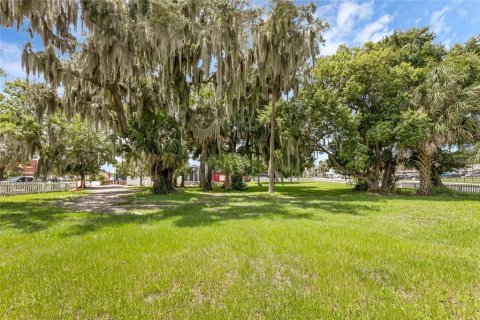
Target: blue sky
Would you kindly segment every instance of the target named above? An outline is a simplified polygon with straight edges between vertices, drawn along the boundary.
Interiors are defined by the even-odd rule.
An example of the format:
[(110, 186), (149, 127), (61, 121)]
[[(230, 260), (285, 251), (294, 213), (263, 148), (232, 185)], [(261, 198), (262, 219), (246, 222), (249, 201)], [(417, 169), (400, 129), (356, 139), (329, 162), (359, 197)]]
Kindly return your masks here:
[[(368, 40), (376, 41), (395, 30), (405, 30), (413, 27), (430, 26), (437, 34), (437, 41), (442, 42), (448, 47), (458, 42), (463, 42), (472, 36), (480, 34), (480, 0), (435, 0), (431, 1), (397, 0), (343, 1), (315, 0), (318, 16), (326, 19), (331, 26), (325, 35), (326, 43), (321, 50), (322, 54), (333, 54), (340, 44), (346, 44), (350, 46), (359, 45)], [(7, 29), (0, 26), (0, 65), (8, 74), (7, 79), (20, 78), (26, 78), (25, 74), (21, 67), (20, 58), (23, 45), (29, 38), (24, 31), (17, 32), (15, 28)], [(253, 0), (251, 5), (258, 6), (264, 5), (267, 1)], [(34, 42), (34, 49), (41, 49), (41, 44), (38, 40)], [(311, 1), (298, 0), (295, 2), (302, 5)], [(3, 80), (0, 80), (0, 90), (3, 86)]]

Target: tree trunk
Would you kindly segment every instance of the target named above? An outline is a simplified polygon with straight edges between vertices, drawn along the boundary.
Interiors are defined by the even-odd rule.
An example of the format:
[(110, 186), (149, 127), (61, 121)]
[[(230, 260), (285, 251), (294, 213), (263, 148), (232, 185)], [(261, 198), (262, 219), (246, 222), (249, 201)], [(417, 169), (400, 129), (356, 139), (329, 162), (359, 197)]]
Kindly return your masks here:
[(445, 184), (444, 186), (442, 179), (441, 181), (441, 176), (439, 170), (433, 164), (432, 167), (432, 172), (431, 174), (432, 186), (441, 188), (445, 188)]
[(181, 176), (181, 182), (180, 187), (183, 188), (185, 187), (185, 175), (184, 172)]
[(284, 179), (283, 174), (280, 179), (281, 179), (281, 185), (284, 186)]
[(432, 155), (427, 152), (423, 150), (419, 152), (419, 158), (417, 162), (420, 176), (420, 188), (418, 192), (419, 195), (429, 195), (431, 192), (431, 182), (432, 160)]
[(6, 167), (4, 166), (0, 166), (0, 182), (2, 179), (3, 181), (5, 177), (5, 173)]
[(199, 187), (203, 189), (205, 181), (205, 154), (206, 154), (205, 150), (205, 146), (202, 145), (202, 150), (200, 158), (199, 178)]
[(143, 187), (143, 176), (141, 173), (139, 177), (140, 181), (140, 187)]
[(206, 178), (205, 179), (204, 184), (202, 189), (205, 191), (211, 191), (213, 190), (212, 185), (213, 169), (211, 166), (207, 166)]
[(225, 190), (230, 191), (232, 190), (232, 185), (230, 179), (230, 175), (228, 174), (225, 175), (224, 188)]
[(124, 137), (128, 134), (128, 126), (123, 105), (123, 103), (121, 95), (120, 95), (118, 87), (114, 85), (110, 86), (109, 87), (110, 91), (112, 95), (114, 101), (113, 106), (114, 111), (116, 115), (117, 125), (118, 130), (119, 130)]
[(379, 192), (380, 190), (380, 184), (378, 180), (371, 180), (367, 181), (367, 191), (372, 192)]
[(293, 184), (293, 177), (291, 175), (289, 179), (291, 184), (292, 182)]
[(394, 162), (395, 161), (388, 161), (384, 171), (383, 176), (381, 190), (384, 192), (390, 192), (394, 191), (395, 187), (395, 176), (396, 166)]
[(367, 181), (367, 191), (372, 192), (379, 192), (380, 190), (380, 181), (376, 180), (371, 180)]
[(81, 174), (81, 178), (80, 189), (83, 190), (85, 189), (85, 174), (83, 171)]
[(272, 106), (270, 124), (270, 130), (269, 161), (269, 188), (268, 192), (270, 193), (274, 193), (275, 189), (274, 190), (275, 180), (274, 154), (275, 148), (275, 113), (276, 101), (277, 97), (275, 91), (272, 95)]
[[(260, 172), (258, 172), (257, 179), (257, 184), (260, 188), (261, 185), (260, 180)], [(258, 164), (260, 160), (260, 156), (258, 152), (257, 154), (257, 162)]]
[(170, 192), (174, 191), (173, 178), (174, 172), (174, 168), (163, 168), (161, 161), (160, 163), (154, 163), (152, 166), (151, 171), (153, 182), (152, 192), (155, 194), (167, 194)]

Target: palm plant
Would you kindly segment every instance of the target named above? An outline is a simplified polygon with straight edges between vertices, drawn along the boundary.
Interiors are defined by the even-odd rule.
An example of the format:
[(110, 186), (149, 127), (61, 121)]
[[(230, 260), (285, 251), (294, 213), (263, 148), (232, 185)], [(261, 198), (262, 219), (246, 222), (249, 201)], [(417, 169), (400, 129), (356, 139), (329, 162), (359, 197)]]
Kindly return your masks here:
[(241, 177), (245, 172), (248, 166), (248, 160), (244, 157), (238, 154), (234, 153), (226, 153), (228, 154), (223, 154), (217, 158), (215, 162), (215, 166), (221, 170), (225, 174), (224, 189), (229, 191), (233, 189), (232, 177)]
[(153, 193), (165, 194), (174, 190), (174, 173), (178, 164), (185, 162), (187, 155), (185, 144), (182, 138), (179, 125), (175, 118), (169, 115), (165, 112), (156, 112), (144, 111), (140, 117), (132, 119), (130, 127), (130, 132), (129, 136), (132, 147), (146, 156), (146, 159), (150, 166), (153, 183)]
[(420, 174), (420, 187), (419, 194), (428, 195), (431, 191), (431, 178), (432, 166), (435, 160), (436, 151), (443, 146), (463, 143), (474, 142), (478, 135), (480, 128), (479, 118), (480, 110), (480, 85), (465, 85), (467, 76), (464, 72), (444, 65), (436, 68), (429, 74), (425, 82), (417, 88), (414, 97), (414, 102), (421, 117), (427, 121), (423, 131), (416, 143), (418, 154), (417, 166)]

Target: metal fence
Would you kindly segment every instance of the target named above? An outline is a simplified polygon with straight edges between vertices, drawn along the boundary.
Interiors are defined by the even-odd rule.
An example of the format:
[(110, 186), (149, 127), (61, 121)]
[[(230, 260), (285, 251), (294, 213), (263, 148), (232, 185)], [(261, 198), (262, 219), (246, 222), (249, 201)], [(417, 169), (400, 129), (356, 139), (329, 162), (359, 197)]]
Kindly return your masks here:
[[(475, 194), (480, 193), (480, 184), (475, 184), (453, 183), (444, 183), (445, 187), (454, 191), (462, 193), (466, 193)], [(420, 187), (420, 183), (417, 181), (401, 181), (399, 182), (398, 183), (398, 187), (401, 188), (413, 189), (417, 189)]]
[(7, 182), (2, 182), (0, 185), (0, 196), (6, 196), (24, 194), (42, 193), (49, 192), (68, 191), (76, 188), (76, 183), (74, 182), (17, 182), (13, 183)]

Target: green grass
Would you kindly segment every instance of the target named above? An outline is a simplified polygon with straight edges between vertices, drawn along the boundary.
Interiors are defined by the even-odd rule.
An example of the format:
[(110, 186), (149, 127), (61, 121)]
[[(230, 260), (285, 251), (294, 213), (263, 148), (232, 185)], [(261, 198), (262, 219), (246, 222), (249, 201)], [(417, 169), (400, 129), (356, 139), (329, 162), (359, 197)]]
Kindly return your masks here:
[(168, 196), (155, 196), (144, 193), (134, 195), (131, 200), (131, 214), (118, 216), (98, 213), (69, 212), (49, 202), (68, 193), (0, 198), (0, 319), (35, 318), (168, 319), (263, 319), (480, 319), (480, 197), (467, 196), (423, 198), (407, 194), (383, 196), (351, 192), (345, 185), (330, 183), (301, 183), (278, 188), (279, 192), (273, 196), (265, 193), (266, 188), (251, 187), (248, 192), (204, 194), (194, 189)]
[(445, 182), (465, 183), (476, 184), (480, 184), (480, 177), (460, 177), (456, 178), (442, 178), (442, 181)]

